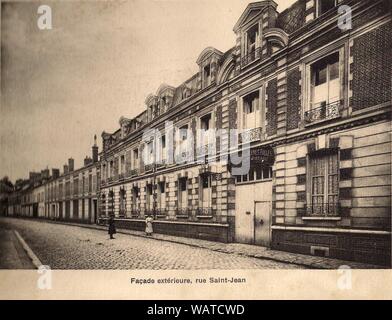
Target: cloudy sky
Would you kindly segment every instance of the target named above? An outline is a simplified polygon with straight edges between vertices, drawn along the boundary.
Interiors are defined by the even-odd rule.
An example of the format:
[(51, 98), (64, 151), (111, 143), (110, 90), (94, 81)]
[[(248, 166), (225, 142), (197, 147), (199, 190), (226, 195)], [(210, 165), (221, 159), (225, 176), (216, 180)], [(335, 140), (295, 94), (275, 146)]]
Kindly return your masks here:
[[(58, 1), (41, 3), (37, 1), (1, 2), (1, 99), (0, 122), (0, 176), (8, 175), (12, 180), (27, 177), (29, 172), (46, 168), (61, 168), (69, 157), (73, 157), (77, 168), (81, 166), (86, 155), (90, 155), (94, 134), (97, 134), (100, 149), (102, 131), (112, 132), (119, 127), (118, 121), (121, 116), (133, 117), (144, 110), (144, 99), (150, 93), (155, 93), (161, 83), (177, 86), (197, 72), (196, 59), (203, 49), (210, 45), (224, 52), (235, 45), (235, 36), (232, 29), (250, 0), (118, 0), (114, 1)], [(52, 10), (53, 30), (41, 30), (37, 27), (38, 7), (42, 4), (48, 4)], [(292, 4), (294, 0), (277, 0), (279, 12)]]

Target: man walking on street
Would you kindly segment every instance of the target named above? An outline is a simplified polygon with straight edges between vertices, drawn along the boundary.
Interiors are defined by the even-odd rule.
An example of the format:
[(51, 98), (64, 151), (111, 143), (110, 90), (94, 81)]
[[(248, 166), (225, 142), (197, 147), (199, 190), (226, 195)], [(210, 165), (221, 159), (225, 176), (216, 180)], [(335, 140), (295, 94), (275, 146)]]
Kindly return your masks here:
[(115, 216), (111, 215), (108, 222), (109, 224), (108, 234), (110, 235), (110, 239), (116, 239), (113, 236), (113, 234), (116, 234), (116, 230), (115, 225), (114, 217)]

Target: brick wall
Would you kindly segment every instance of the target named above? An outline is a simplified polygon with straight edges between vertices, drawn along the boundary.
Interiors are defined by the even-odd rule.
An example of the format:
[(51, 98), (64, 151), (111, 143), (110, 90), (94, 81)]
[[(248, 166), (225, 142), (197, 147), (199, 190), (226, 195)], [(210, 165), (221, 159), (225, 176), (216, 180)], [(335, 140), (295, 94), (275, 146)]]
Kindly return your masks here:
[(267, 125), (266, 126), (267, 136), (271, 136), (277, 133), (277, 98), (278, 92), (277, 83), (277, 79), (272, 79), (274, 80), (269, 81), (266, 90), (267, 95), (266, 106), (267, 107), (266, 114)]
[(287, 77), (287, 115), (286, 120), (287, 118), (287, 130), (297, 129), (300, 121), (301, 99), (301, 88), (300, 84), (301, 78), (301, 73), (298, 67), (294, 69), (289, 71)]
[(391, 52), (392, 48), (392, 23), (390, 22), (380, 27), (361, 36), (354, 40), (352, 51), (352, 62), (351, 66), (352, 74), (351, 88), (353, 95), (350, 102), (354, 112), (359, 110), (386, 102), (391, 100), (391, 82), (392, 56)]

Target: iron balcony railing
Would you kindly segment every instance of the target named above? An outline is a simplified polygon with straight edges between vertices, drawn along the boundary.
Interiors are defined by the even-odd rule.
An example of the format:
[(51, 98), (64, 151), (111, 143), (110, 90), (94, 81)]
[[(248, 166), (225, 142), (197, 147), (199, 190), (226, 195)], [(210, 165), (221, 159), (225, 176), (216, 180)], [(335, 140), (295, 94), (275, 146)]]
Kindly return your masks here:
[(214, 209), (213, 209), (210, 207), (204, 207), (202, 208), (198, 208), (195, 210), (196, 216), (213, 216), (214, 214)]
[(339, 118), (340, 116), (340, 109), (342, 105), (342, 101), (338, 101), (328, 104), (325, 103), (327, 102), (323, 102), (319, 104), (315, 107), (310, 110), (305, 112), (305, 120), (307, 123), (311, 123)]
[(191, 213), (191, 209), (187, 207), (183, 208), (177, 208), (176, 211), (176, 216), (181, 216), (188, 217)]
[(154, 166), (153, 164), (148, 164), (144, 166), (145, 172), (148, 172), (153, 170)]
[(245, 66), (258, 59), (261, 58), (261, 48), (256, 48), (255, 51), (253, 51), (244, 56), (241, 60), (241, 65), (244, 66)]
[(133, 169), (131, 170), (130, 170), (127, 176), (130, 177), (138, 175), (139, 171), (138, 169)]
[(131, 212), (131, 217), (134, 218), (139, 218), (141, 215), (141, 210), (139, 209), (132, 209)]
[(239, 134), (239, 139), (238, 139), (240, 144), (245, 143), (253, 142), (256, 141), (260, 141), (262, 138), (262, 128), (260, 127), (256, 127), (258, 128), (247, 129), (243, 132)]
[(167, 208), (158, 208), (155, 210), (155, 214), (156, 218), (163, 218), (165, 219), (169, 214), (169, 209)]
[(339, 204), (337, 203), (324, 203), (322, 204), (312, 204), (306, 207), (306, 215), (309, 217), (335, 217), (339, 216)]

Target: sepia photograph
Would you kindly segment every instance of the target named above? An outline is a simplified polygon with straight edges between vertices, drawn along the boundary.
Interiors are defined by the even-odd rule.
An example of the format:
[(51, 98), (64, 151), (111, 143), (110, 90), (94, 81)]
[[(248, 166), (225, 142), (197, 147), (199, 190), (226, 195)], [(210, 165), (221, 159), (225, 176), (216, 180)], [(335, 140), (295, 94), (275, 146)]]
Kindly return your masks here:
[[(190, 292), (195, 285), (224, 289), (227, 284), (244, 292), (263, 278), (275, 282), (297, 279), (299, 285), (308, 276), (317, 278), (315, 271), (329, 271), (335, 286), (351, 288), (355, 269), (391, 277), (391, 181), (392, 29), (391, 0), (276, 0), (252, 2), (248, 0), (130, 0), (19, 1), (1, 0), (0, 214), (0, 292), (24, 273), (43, 286), (56, 282), (56, 272), (71, 271), (80, 283), (93, 284), (95, 272), (102, 271), (114, 281), (116, 271), (126, 271), (123, 285), (130, 287), (179, 286), (175, 294), (180, 299), (184, 285)], [(259, 276), (274, 271), (274, 278)]]

